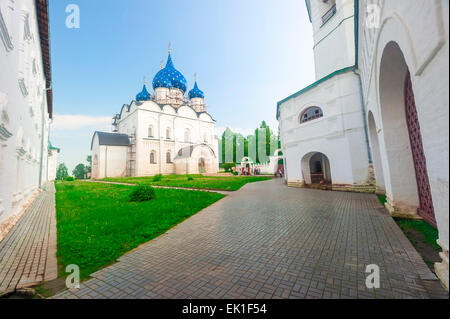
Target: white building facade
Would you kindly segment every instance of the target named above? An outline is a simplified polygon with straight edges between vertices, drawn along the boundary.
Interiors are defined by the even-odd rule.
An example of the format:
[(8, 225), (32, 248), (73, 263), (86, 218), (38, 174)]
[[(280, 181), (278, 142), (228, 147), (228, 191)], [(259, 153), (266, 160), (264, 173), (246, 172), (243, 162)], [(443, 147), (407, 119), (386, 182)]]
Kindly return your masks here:
[(354, 190), (366, 192), (374, 190), (373, 176), (365, 127), (358, 76), (354, 71), (355, 57), (355, 37), (354, 6), (353, 1), (325, 1), (307, 1), (313, 28), (316, 72), (317, 82), (279, 102), (277, 114), (280, 125), (280, 133), (285, 161), (285, 177), (289, 186), (304, 187), (318, 184), (325, 185), (334, 190)]
[(52, 113), (52, 102), (49, 41), (48, 40), (48, 13), (46, 0), (0, 0), (0, 154), (0, 239), (15, 222), (37, 193), (39, 189), (48, 178), (48, 150), (49, 130)]
[[(352, 189), (370, 191), (373, 186), (378, 193), (387, 194), (386, 207), (394, 216), (425, 219), (439, 230), (438, 244), (442, 247), (442, 262), (435, 264), (436, 273), (448, 290), (449, 208), (448, 204), (449, 162), (449, 127), (448, 0), (418, 0), (412, 5), (410, 0), (381, 1), (306, 0), (314, 32), (317, 82), (279, 103), (277, 116), (280, 122), (281, 139), (285, 161), (287, 183), (293, 186), (302, 186), (311, 182), (307, 177), (328, 179), (332, 189), (341, 189), (334, 184), (354, 182), (353, 186), (343, 188)], [(307, 113), (311, 120), (302, 122), (304, 109), (311, 105), (319, 107), (322, 111), (317, 115)], [(320, 157), (322, 164), (318, 166), (319, 156), (303, 159), (304, 154), (312, 151), (326, 155)]]
[(358, 13), (359, 19), (358, 54), (362, 85), (362, 90), (375, 171), (377, 188), (383, 191), (387, 196), (387, 207), (394, 215), (420, 217), (437, 227), (439, 234), (438, 244), (442, 247), (441, 257), (443, 262), (435, 264), (436, 273), (448, 290), (449, 263), (448, 259), (449, 239), (449, 48), (449, 13), (448, 0), (415, 0), (413, 6), (409, 0), (383, 1), (372, 1), (360, 0)]
[(145, 84), (143, 89), (129, 105), (124, 105), (120, 113), (114, 117), (114, 132), (110, 133), (100, 132), (95, 133), (91, 144), (93, 162), (92, 171), (92, 178), (97, 179), (108, 177), (135, 176), (150, 176), (158, 174), (184, 174), (217, 173), (218, 169), (218, 141), (214, 134), (214, 119), (207, 113), (203, 93), (199, 88), (196, 80), (193, 89), (187, 92), (187, 83), (184, 77), (174, 66), (169, 52), (167, 65), (158, 72), (153, 80), (154, 93), (150, 95)]

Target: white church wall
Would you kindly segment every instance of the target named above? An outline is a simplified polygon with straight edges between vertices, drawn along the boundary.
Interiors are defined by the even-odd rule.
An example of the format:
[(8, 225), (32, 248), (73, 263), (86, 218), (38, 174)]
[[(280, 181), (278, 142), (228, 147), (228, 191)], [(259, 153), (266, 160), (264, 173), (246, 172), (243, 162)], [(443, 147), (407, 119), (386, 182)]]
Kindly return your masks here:
[(99, 145), (97, 136), (94, 139), (92, 151), (93, 164), (92, 169), (92, 179), (102, 179), (108, 177), (124, 177), (126, 174), (126, 167), (128, 151), (128, 147), (124, 146), (119, 146)]
[[(388, 84), (382, 83), (383, 53), (386, 47), (391, 48), (394, 43), (401, 52), (410, 72), (420, 127), (434, 209), (439, 235), (439, 243), (444, 251), (441, 256), (444, 261), (436, 266), (437, 273), (448, 289), (449, 207), (448, 199), (449, 187), (449, 125), (449, 85), (448, 38), (449, 32), (448, 1), (436, 0), (431, 1), (423, 0), (416, 1), (414, 6), (410, 6), (410, 1), (404, 0), (377, 2), (382, 7), (379, 28), (365, 28), (365, 9), (369, 1), (360, 1), (360, 42), (359, 55), (367, 114), (372, 114), (377, 129), (381, 167), (387, 196), (392, 210), (401, 212), (414, 209), (397, 200), (399, 194), (396, 185), (409, 184), (414, 187), (416, 182), (407, 180), (408, 176), (397, 172), (405, 172), (405, 166), (399, 168), (397, 164), (402, 153), (388, 153), (398, 136), (392, 140), (388, 130), (392, 126), (383, 115), (382, 105), (388, 103), (400, 104), (399, 108), (404, 107), (402, 86), (398, 84), (399, 101), (381, 99)], [(409, 192), (411, 197), (408, 202), (418, 206), (417, 190)], [(408, 145), (406, 151), (411, 152)], [(375, 147), (372, 138), (372, 147)]]
[(96, 133), (93, 138), (92, 145), (92, 151), (92, 179), (101, 179), (100, 172), (104, 172), (103, 166), (104, 164), (104, 158), (101, 156), (105, 153), (100, 152), (100, 148), (98, 136)]
[(38, 190), (41, 172), (41, 183), (45, 182), (47, 177), (47, 148), (48, 132), (50, 123), (47, 108), (45, 81), (37, 21), (34, 0), (21, 0), (17, 1), (3, 0), (0, 9), (0, 14), (6, 23), (0, 25), (0, 68), (2, 76), (0, 78), (0, 127), (5, 129), (0, 135), (0, 233), (8, 227), (20, 214)]
[[(327, 156), (330, 162), (332, 181), (335, 189), (343, 188), (344, 189), (365, 186), (369, 173), (367, 151), (364, 138), (364, 126), (356, 75), (350, 72), (335, 77), (300, 95), (280, 104), (280, 131), (283, 148), (283, 153), (287, 160), (287, 169), (289, 173), (287, 181), (290, 186), (304, 186), (305, 176), (308, 172), (302, 172), (301, 161), (305, 156), (314, 152), (320, 152)], [(322, 109), (323, 117), (300, 124), (300, 117), (303, 111), (312, 106), (316, 106)]]
[(50, 155), (48, 159), (48, 180), (50, 181), (54, 181), (56, 178), (56, 174), (58, 162), (58, 150), (52, 149), (54, 150), (49, 150), (49, 153)]
[(103, 146), (103, 144), (100, 148), (100, 152), (104, 154), (105, 160), (106, 166), (105, 164), (104, 171), (105, 177), (124, 177), (126, 174), (126, 165), (127, 161), (128, 147), (124, 146)]

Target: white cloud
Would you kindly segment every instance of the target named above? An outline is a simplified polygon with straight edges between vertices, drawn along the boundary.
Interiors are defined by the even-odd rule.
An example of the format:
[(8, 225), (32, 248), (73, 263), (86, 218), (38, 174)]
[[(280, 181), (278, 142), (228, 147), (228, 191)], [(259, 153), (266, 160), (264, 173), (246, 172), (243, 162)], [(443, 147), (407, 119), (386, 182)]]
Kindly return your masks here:
[(54, 113), (52, 128), (52, 130), (56, 131), (73, 130), (78, 130), (83, 128), (95, 126), (99, 129), (111, 128), (112, 116), (103, 116), (97, 117), (82, 115), (55, 114)]

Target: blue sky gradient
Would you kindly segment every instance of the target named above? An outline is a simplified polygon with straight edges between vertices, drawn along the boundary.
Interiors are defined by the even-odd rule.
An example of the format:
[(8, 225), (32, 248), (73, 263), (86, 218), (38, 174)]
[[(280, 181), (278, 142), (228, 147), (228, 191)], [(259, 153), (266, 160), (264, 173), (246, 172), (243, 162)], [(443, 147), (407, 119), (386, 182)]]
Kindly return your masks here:
[[(50, 17), (54, 106), (55, 118), (51, 135), (52, 143), (61, 148), (60, 162), (65, 162), (70, 170), (89, 155), (91, 138), (94, 130), (110, 130), (109, 118), (120, 111), (122, 105), (131, 102), (142, 88), (143, 77), (147, 77), (148, 89), (155, 74), (160, 68), (161, 58), (166, 62), (168, 41), (172, 43), (172, 56), (175, 67), (187, 78), (189, 90), (194, 86), (193, 75), (197, 72), (199, 88), (204, 91), (209, 113), (215, 118), (218, 132), (227, 126), (243, 133), (251, 132), (263, 119), (275, 129), (278, 125), (275, 117), (276, 102), (314, 82), (314, 72), (312, 31), (304, 1), (298, 0), (231, 0), (223, 1), (193, 0), (189, 1), (115, 0), (50, 0)], [(80, 29), (68, 29), (65, 25), (67, 4), (79, 5), (81, 21)]]

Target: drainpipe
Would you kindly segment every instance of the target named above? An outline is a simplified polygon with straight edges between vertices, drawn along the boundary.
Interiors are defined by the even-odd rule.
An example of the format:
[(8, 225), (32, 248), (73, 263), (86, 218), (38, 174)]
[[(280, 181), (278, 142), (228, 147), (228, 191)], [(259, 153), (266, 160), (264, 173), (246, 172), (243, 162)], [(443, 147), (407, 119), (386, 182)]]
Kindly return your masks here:
[(355, 47), (355, 64), (353, 69), (353, 73), (358, 77), (359, 88), (361, 108), (363, 117), (364, 129), (366, 146), (369, 165), (373, 163), (371, 151), (369, 142), (367, 122), (366, 116), (364, 96), (363, 95), (363, 90), (361, 76), (359, 70), (359, 58), (358, 54), (359, 46), (358, 48), (359, 34), (359, 0), (354, 0), (354, 25)]

